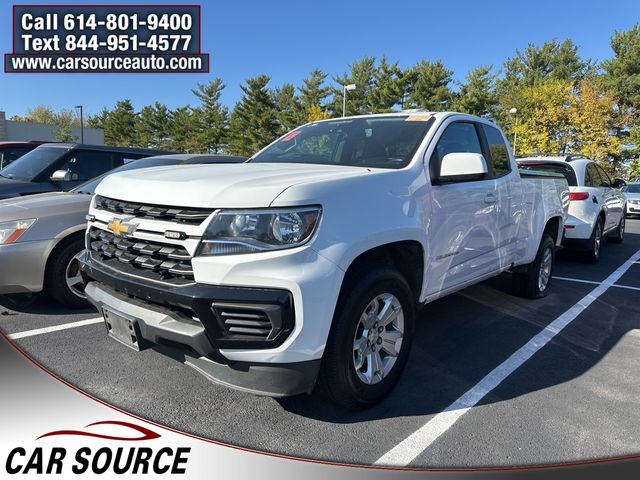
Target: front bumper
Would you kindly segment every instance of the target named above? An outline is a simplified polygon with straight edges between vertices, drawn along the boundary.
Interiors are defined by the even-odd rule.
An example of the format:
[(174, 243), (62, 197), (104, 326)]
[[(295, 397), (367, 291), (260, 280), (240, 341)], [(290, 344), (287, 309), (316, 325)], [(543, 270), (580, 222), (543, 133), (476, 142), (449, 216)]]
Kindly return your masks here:
[(48, 240), (21, 242), (0, 246), (0, 294), (30, 293), (42, 292), (47, 258), (52, 242)]
[(626, 211), (627, 215), (640, 215), (640, 204), (635, 204), (627, 203)]
[[(293, 331), (295, 321), (292, 295), (285, 290), (232, 287), (198, 284), (176, 287), (156, 285), (144, 280), (127, 278), (107, 269), (93, 259), (91, 253), (85, 251), (81, 258), (81, 269), (87, 283), (86, 296), (106, 317), (105, 323), (112, 337), (123, 341), (109, 321), (110, 313), (125, 320), (131, 331), (131, 339), (124, 343), (136, 349), (154, 347), (190, 365), (213, 381), (245, 391), (273, 396), (288, 396), (312, 391), (320, 364), (320, 359), (288, 363), (271, 363), (231, 361), (220, 353), (221, 349), (241, 348), (254, 350), (275, 347), (282, 344)], [(225, 323), (225, 317), (219, 314), (218, 305), (228, 310), (253, 307), (266, 312), (272, 326), (270, 334), (255, 338), (232, 331)], [(250, 318), (246, 314), (233, 317), (237, 319)]]

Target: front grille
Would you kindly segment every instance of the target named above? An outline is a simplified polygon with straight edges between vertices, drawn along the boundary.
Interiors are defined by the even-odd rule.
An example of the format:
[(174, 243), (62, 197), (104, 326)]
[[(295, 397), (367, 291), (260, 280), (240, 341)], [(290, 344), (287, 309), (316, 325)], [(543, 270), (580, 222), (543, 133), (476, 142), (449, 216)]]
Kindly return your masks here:
[(200, 225), (214, 211), (210, 209), (194, 208), (186, 208), (156, 205), (146, 204), (117, 200), (97, 195), (95, 202), (95, 209), (106, 211), (116, 214), (121, 214), (134, 215), (139, 218), (148, 218), (184, 224), (195, 225)]
[(89, 232), (89, 249), (106, 265), (116, 270), (154, 280), (159, 280), (177, 284), (184, 284), (193, 282), (194, 278), (191, 257), (185, 248), (181, 246), (131, 238), (116, 237), (113, 233), (92, 227)]

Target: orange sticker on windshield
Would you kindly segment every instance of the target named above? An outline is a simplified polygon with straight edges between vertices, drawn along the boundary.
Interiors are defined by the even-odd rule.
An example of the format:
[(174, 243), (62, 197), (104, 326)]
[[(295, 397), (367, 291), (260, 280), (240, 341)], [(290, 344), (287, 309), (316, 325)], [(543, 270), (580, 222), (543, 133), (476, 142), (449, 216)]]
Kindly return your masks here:
[(291, 132), (283, 137), (281, 140), (283, 142), (287, 142), (292, 140), (298, 136), (301, 132), (298, 130), (299, 131), (295, 131)]
[(405, 121), (421, 121), (425, 122), (430, 120), (432, 117), (432, 115), (411, 115), (407, 117), (406, 117)]

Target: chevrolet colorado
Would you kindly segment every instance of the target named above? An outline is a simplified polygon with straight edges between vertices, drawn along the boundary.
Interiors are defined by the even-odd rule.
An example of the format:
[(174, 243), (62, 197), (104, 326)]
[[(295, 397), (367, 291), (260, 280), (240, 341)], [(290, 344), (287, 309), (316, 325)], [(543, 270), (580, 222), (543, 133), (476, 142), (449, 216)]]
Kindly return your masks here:
[(394, 387), (405, 365), (414, 333), (415, 307), (507, 271), (513, 272), (514, 293), (531, 298), (545, 296), (550, 286), (555, 247), (561, 243), (565, 210), (556, 179), (541, 176), (522, 179), (505, 137), (494, 122), (458, 113), (405, 112), (334, 119), (307, 124), (285, 135), (253, 156), (247, 163), (232, 165), (165, 167), (110, 175), (99, 185), (89, 213), (85, 252), (80, 260), (88, 298), (103, 315), (109, 335), (135, 350), (153, 347), (190, 365), (213, 381), (245, 391), (276, 397), (311, 392), (318, 383), (333, 401), (356, 409), (379, 401)]

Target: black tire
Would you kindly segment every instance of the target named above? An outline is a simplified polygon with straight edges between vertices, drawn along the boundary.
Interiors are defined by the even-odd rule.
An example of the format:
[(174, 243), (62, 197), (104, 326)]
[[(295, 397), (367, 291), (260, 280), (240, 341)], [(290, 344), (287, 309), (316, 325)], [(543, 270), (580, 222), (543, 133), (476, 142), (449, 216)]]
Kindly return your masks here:
[[(536, 256), (533, 262), (525, 266), (524, 270), (512, 273), (512, 283), (513, 293), (517, 296), (533, 299), (547, 296), (552, 282), (552, 277), (553, 267), (555, 263), (555, 244), (551, 235), (545, 232), (542, 237)], [(543, 266), (543, 262), (546, 271), (548, 254), (550, 254), (550, 264), (546, 281), (542, 286), (539, 280)]]
[[(412, 290), (404, 277), (394, 269), (386, 267), (363, 273), (362, 276), (353, 276), (351, 281), (343, 287), (335, 313), (332, 327), (324, 354), (319, 377), (319, 385), (332, 401), (351, 409), (365, 408), (381, 401), (395, 386), (405, 366), (410, 351), (414, 328), (415, 307)], [(367, 384), (359, 375), (356, 369), (354, 342), (357, 334), (364, 335), (360, 318), (377, 297), (389, 294), (394, 296), (402, 309), (404, 325), (400, 349), (390, 370), (381, 380), (375, 379), (376, 383)], [(378, 357), (385, 353), (383, 348), (378, 347)], [(371, 347), (374, 351), (378, 342), (376, 338)], [(370, 328), (373, 334), (378, 330)]]
[(82, 236), (75, 236), (64, 240), (55, 248), (49, 259), (45, 276), (45, 292), (54, 300), (61, 305), (73, 308), (85, 308), (90, 307), (90, 303), (73, 292), (67, 284), (66, 274), (67, 268), (74, 257), (78, 254), (85, 248), (84, 239)]
[(612, 243), (619, 244), (623, 243), (624, 239), (624, 235), (626, 226), (626, 222), (625, 215), (622, 215), (618, 226), (614, 232), (614, 234), (608, 237), (607, 240)]
[(596, 264), (599, 260), (602, 247), (603, 239), (604, 220), (600, 216), (595, 225), (590, 238), (587, 243), (587, 249), (584, 255), (585, 260), (589, 263)]

